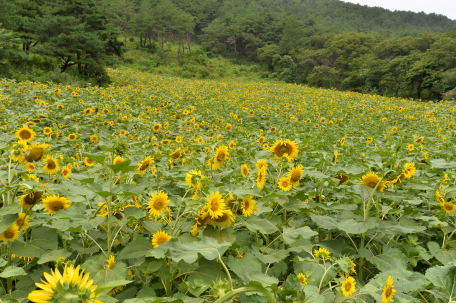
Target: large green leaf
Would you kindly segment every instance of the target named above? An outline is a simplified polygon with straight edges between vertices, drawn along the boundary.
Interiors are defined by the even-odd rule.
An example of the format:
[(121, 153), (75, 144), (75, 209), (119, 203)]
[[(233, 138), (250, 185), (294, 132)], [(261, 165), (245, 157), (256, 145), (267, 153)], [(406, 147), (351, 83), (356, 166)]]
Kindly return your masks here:
[(393, 269), (405, 270), (407, 267), (407, 259), (405, 255), (398, 249), (393, 247), (384, 246), (384, 250), (382, 254), (374, 257), (371, 260), (372, 263), (377, 266), (380, 271), (395, 270)]
[(286, 244), (292, 244), (299, 238), (297, 237), (301, 237), (305, 239), (309, 239), (318, 234), (318, 233), (314, 231), (307, 226), (299, 228), (292, 227), (288, 227), (284, 226), (283, 229), (283, 234), (282, 232), (283, 239)]
[(433, 257), (434, 257), (444, 265), (447, 265), (448, 263), (456, 260), (456, 251), (453, 250), (449, 252), (442, 250), (439, 245), (435, 242), (432, 241), (427, 243), (429, 250), (429, 251)]
[(143, 257), (147, 255), (149, 251), (153, 249), (153, 246), (151, 242), (148, 238), (142, 237), (138, 237), (138, 238), (127, 244), (121, 251), (117, 257), (118, 261), (119, 260), (134, 258)]
[(335, 218), (330, 216), (311, 215), (310, 217), (319, 227), (324, 228), (329, 230), (333, 229), (337, 229), (337, 222)]
[(368, 227), (366, 223), (362, 222), (358, 222), (352, 219), (350, 219), (345, 221), (337, 223), (337, 227), (341, 230), (345, 231), (348, 234), (360, 234), (365, 233), (368, 229)]
[(83, 153), (83, 156), (88, 158), (92, 160), (97, 163), (102, 164), (104, 163), (106, 156), (102, 154), (95, 154)]
[(176, 242), (172, 243), (169, 248), (170, 256), (176, 263), (182, 260), (187, 263), (191, 263), (195, 262), (198, 258), (199, 254), (208, 260), (212, 260), (223, 254), (224, 251), (229, 247), (231, 243), (226, 242), (218, 243), (214, 238), (205, 237), (200, 242), (182, 243)]
[(434, 286), (438, 287), (442, 296), (444, 297), (446, 302), (453, 301), (456, 297), (456, 266), (436, 266), (431, 268), (427, 270), (425, 276), (428, 280), (432, 282)]
[(45, 227), (39, 227), (33, 229), (31, 233), (31, 241), (23, 243), (17, 241), (13, 242), (11, 249), (13, 253), (19, 256), (26, 257), (37, 257), (39, 258), (49, 250), (56, 250), (58, 245), (57, 234), (53, 229)]
[(0, 277), (2, 278), (6, 278), (18, 276), (22, 276), (27, 275), (27, 274), (24, 269), (19, 267), (13, 266), (8, 266), (0, 273)]
[(104, 255), (102, 254), (95, 257), (93, 256), (89, 259), (83, 264), (81, 266), (82, 269), (85, 269), (85, 273), (90, 273), (90, 278), (94, 280), (94, 284), (97, 285), (118, 280), (125, 280), (127, 273), (127, 266), (124, 262), (117, 261), (110, 270), (107, 266), (107, 261)]
[(252, 216), (244, 222), (244, 224), (250, 231), (255, 232), (260, 232), (264, 234), (270, 234), (274, 233), (278, 231), (278, 229), (273, 223), (266, 219), (262, 219), (254, 216)]
[(9, 214), (5, 216), (3, 220), (0, 221), (0, 233), (2, 233), (11, 225), (18, 219), (18, 215), (16, 214)]

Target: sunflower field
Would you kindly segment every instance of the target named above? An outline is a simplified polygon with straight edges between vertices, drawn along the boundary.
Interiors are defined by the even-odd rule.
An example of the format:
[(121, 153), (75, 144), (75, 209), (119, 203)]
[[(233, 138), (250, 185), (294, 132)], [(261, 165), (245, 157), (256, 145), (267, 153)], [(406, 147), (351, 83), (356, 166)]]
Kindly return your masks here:
[(455, 104), (451, 102), (430, 103), (275, 83), (246, 83), (186, 80), (130, 71), (110, 70), (113, 85), (104, 88), (93, 86), (85, 88), (30, 82), (1, 81), (0, 86), (1, 185), (0, 232), (0, 302), (113, 302), (138, 303), (173, 302), (311, 303), (336, 302), (456, 302), (456, 213)]

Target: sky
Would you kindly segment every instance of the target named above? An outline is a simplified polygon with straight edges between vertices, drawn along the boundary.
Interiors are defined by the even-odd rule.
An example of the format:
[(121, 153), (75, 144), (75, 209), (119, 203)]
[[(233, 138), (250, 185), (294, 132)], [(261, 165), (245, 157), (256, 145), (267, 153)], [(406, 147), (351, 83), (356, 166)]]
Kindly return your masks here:
[(456, 0), (343, 0), (344, 2), (348, 2), (375, 7), (375, 6), (384, 8), (392, 11), (396, 10), (400, 10), (418, 12), (422, 11), (428, 14), (433, 13), (444, 15), (451, 19), (456, 20)]

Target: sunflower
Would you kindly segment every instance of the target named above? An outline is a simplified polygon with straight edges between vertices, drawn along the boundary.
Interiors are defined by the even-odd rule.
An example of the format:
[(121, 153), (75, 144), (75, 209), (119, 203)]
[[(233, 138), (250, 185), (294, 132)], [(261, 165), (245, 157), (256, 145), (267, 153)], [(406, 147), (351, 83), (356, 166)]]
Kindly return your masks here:
[(27, 172), (33, 172), (31, 171), (35, 170), (35, 165), (32, 163), (26, 163), (25, 168)]
[(152, 237), (152, 243), (154, 247), (155, 248), (167, 242), (171, 239), (171, 236), (166, 233), (167, 232), (161, 231), (157, 231)]
[(19, 196), (19, 204), (23, 209), (28, 211), (29, 210), (33, 208), (33, 206), (37, 204), (40, 200), (43, 194), (42, 192), (33, 192)]
[(48, 211), (49, 216), (50, 215), (54, 215), (57, 211), (67, 209), (70, 205), (70, 200), (64, 197), (60, 197), (55, 195), (53, 196), (49, 196), (45, 198), (42, 202), (45, 210)]
[(230, 144), (229, 142), (229, 147), (230, 149), (234, 149), (236, 147), (236, 143), (233, 141), (235, 140), (231, 140)]
[(175, 161), (179, 159), (181, 156), (181, 151), (180, 147), (178, 148), (173, 152), (170, 154), (171, 158), (171, 161)]
[(44, 276), (46, 280), (41, 279), (42, 283), (35, 283), (37, 287), (42, 289), (33, 291), (28, 295), (28, 300), (38, 303), (55, 302), (66, 302), (70, 298), (76, 302), (82, 302), (103, 303), (95, 298), (99, 296), (95, 294), (96, 285), (93, 285), (93, 279), (89, 280), (89, 273), (84, 274), (84, 269), (80, 273), (80, 268), (79, 264), (76, 268), (72, 266), (65, 265), (62, 275), (57, 268), (51, 270), (51, 274), (45, 272)]
[(266, 181), (266, 168), (263, 168), (257, 171), (257, 175), (256, 179), (257, 187), (258, 189), (262, 189)]
[(291, 182), (293, 187), (295, 187), (299, 185), (300, 180), (302, 176), (302, 173), (304, 169), (302, 165), (298, 165), (295, 167), (291, 167), (287, 175)]
[(212, 169), (217, 169), (221, 167), (229, 157), (228, 148), (227, 146), (221, 146), (219, 147), (218, 147), (215, 153), (213, 160), (213, 165)]
[(268, 151), (274, 153), (274, 157), (276, 157), (280, 158), (286, 154), (289, 161), (292, 161), (297, 155), (299, 150), (298, 149), (298, 145), (293, 141), (288, 140), (284, 141), (280, 140), (275, 142), (273, 146)]
[(204, 177), (201, 171), (199, 170), (192, 169), (192, 170), (186, 173), (185, 182), (186, 183), (188, 187), (196, 187), (198, 183), (199, 180)]
[(348, 176), (342, 173), (341, 174), (337, 174), (337, 175), (333, 177), (339, 180), (339, 185), (344, 184), (345, 184), (351, 179)]
[(15, 224), (14, 224), (10, 226), (4, 231), (0, 234), (0, 241), (7, 242), (13, 241), (17, 239), (18, 238), (20, 233), (17, 225)]
[(264, 168), (267, 169), (268, 165), (267, 161), (263, 159), (261, 159), (257, 161), (256, 166), (257, 169), (260, 170)]
[(440, 205), (441, 207), (447, 214), (456, 212), (456, 206), (455, 204), (451, 202), (446, 202), (446, 201)]
[(97, 142), (99, 139), (97, 135), (93, 135), (90, 137), (90, 141), (93, 142)]
[(407, 178), (411, 178), (414, 174), (416, 170), (415, 164), (413, 163), (407, 163), (404, 165), (404, 169), (403, 172)]
[(289, 177), (287, 176), (281, 177), (278, 183), (278, 187), (283, 191), (288, 191), (292, 189), (292, 183)]
[(316, 258), (320, 258), (322, 260), (329, 260), (330, 258), (330, 253), (327, 249), (323, 248), (319, 248), (318, 250), (314, 250), (314, 254)]
[(334, 151), (333, 162), (335, 164), (337, 164), (338, 152), (336, 151)]
[(248, 195), (242, 200), (241, 205), (242, 214), (247, 217), (253, 215), (255, 211), (257, 211), (258, 210), (255, 202), (252, 197), (253, 196)]
[(224, 209), (222, 215), (217, 218), (214, 219), (214, 221), (218, 223), (222, 226), (226, 227), (231, 225), (235, 220), (235, 218), (231, 209)]
[[(362, 177), (362, 181), (358, 182), (361, 184), (364, 184), (369, 187), (371, 188), (375, 188), (380, 181), (382, 179), (374, 172), (370, 172), (363, 176)], [(377, 187), (377, 191), (383, 192), (383, 191), (385, 187), (385, 182), (381, 182), (379, 186)]]
[(346, 139), (344, 136), (340, 141), (340, 146), (344, 146)]
[(373, 138), (372, 137), (368, 137), (366, 140), (366, 144), (371, 144), (373, 142)]
[(261, 144), (263, 144), (265, 142), (265, 138), (266, 137), (262, 136), (258, 139), (258, 143)]
[(46, 127), (45, 129), (44, 127), (43, 133), (46, 135), (48, 135), (52, 133), (52, 129), (50, 127)]
[(224, 199), (222, 199), (222, 197), (219, 192), (215, 192), (217, 193), (211, 193), (207, 200), (208, 212), (211, 218), (211, 219), (215, 219), (223, 215), (224, 214), (225, 204)]
[(113, 162), (113, 166), (114, 165), (121, 163), (125, 161), (123, 158), (118, 156), (119, 157), (114, 158)]
[(121, 136), (125, 136), (127, 133), (127, 131), (122, 129), (121, 131), (120, 129), (120, 134)]
[(149, 156), (142, 161), (138, 164), (137, 173), (140, 175), (144, 174), (151, 164), (154, 163), (154, 160)]
[(409, 144), (408, 146), (408, 150), (411, 151), (415, 150), (414, 149), (414, 144)]
[(69, 135), (68, 136), (68, 140), (73, 141), (76, 139), (77, 139), (77, 135), (73, 133)]
[(356, 283), (355, 283), (353, 278), (351, 277), (347, 277), (342, 284), (342, 288), (341, 286), (342, 291), (342, 295), (343, 293), (344, 297), (348, 297), (352, 295), (356, 290), (355, 287)]
[(91, 115), (92, 111), (92, 109), (90, 108), (86, 108), (88, 109), (84, 109), (84, 111), (83, 111), (85, 115)]
[(157, 194), (152, 194), (150, 198), (150, 201), (148, 205), (149, 213), (154, 216), (158, 217), (164, 213), (170, 200), (169, 201), (167, 193), (161, 191)]
[(24, 213), (19, 213), (18, 215), (18, 219), (16, 220), (14, 224), (16, 225), (20, 232), (26, 229), (29, 225), (29, 216), (25, 216), (27, 215)]
[(382, 299), (381, 303), (388, 303), (388, 301), (393, 301), (393, 298), (394, 294), (396, 291), (393, 287), (393, 280), (390, 275), (387, 280), (387, 282), (383, 290), (382, 295)]
[(32, 130), (26, 126), (23, 126), (23, 127), (16, 131), (16, 138), (20, 140), (24, 140), (29, 142), (34, 140), (36, 136), (36, 133)]
[(307, 285), (307, 281), (306, 277), (303, 273), (299, 273), (297, 276), (297, 277), (299, 280), (301, 285)]
[(118, 292), (122, 291), (124, 289), (125, 285), (121, 286), (119, 286), (115, 287), (108, 292), (108, 295), (111, 296), (115, 295)]
[(423, 142), (424, 140), (424, 138), (425, 137), (421, 136), (413, 141), (415, 142), (413, 143), (417, 143), (418, 144)]
[(245, 164), (244, 163), (241, 167), (241, 173), (244, 178), (246, 178), (247, 177), (249, 173), (249, 169), (247, 165)]
[(50, 145), (49, 145), (45, 143), (41, 144), (34, 144), (30, 146), (25, 146), (23, 150), (24, 154), (24, 155), (20, 160), (21, 163), (30, 162), (36, 162), (41, 160), (44, 155), (45, 150), (50, 149)]
[(115, 256), (111, 255), (108, 259), (107, 261), (108, 263), (107, 267), (108, 269), (112, 269), (113, 267), (116, 262), (115, 260)]
[(69, 166), (70, 165), (68, 165), (64, 167), (61, 172), (62, 175), (65, 179), (69, 177), (69, 176), (72, 172), (72, 171)]
[(95, 162), (91, 159), (87, 157), (85, 157), (84, 162), (84, 164), (88, 167), (94, 166), (97, 163)]
[(49, 174), (53, 174), (57, 172), (60, 168), (56, 159), (55, 159), (51, 156), (47, 155), (43, 160), (45, 162), (44, 171), (45, 171)]
[(153, 130), (154, 132), (158, 132), (162, 127), (161, 124), (157, 124), (153, 126)]

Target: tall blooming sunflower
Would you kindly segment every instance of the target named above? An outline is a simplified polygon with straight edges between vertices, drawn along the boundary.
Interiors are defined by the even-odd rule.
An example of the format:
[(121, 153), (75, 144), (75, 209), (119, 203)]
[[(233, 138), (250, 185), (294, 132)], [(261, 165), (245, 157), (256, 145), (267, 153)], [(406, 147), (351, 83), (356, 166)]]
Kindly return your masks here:
[(393, 296), (396, 294), (393, 294), (397, 291), (393, 288), (393, 279), (389, 276), (386, 284), (384, 287), (382, 294), (382, 299), (381, 303), (388, 303), (389, 301), (393, 301)]
[(42, 289), (33, 291), (28, 296), (28, 300), (35, 303), (60, 302), (67, 302), (69, 297), (73, 302), (102, 303), (102, 301), (96, 299), (99, 295), (94, 294), (97, 286), (93, 284), (93, 279), (89, 280), (90, 273), (84, 274), (84, 270), (80, 271), (80, 267), (79, 265), (75, 268), (72, 266), (65, 265), (63, 273), (59, 272), (58, 268), (51, 270), (51, 274), (45, 272), (44, 275), (46, 281), (40, 280), (44, 283), (35, 283), (37, 287)]
[[(376, 172), (370, 172), (363, 176), (362, 175), (362, 180), (358, 183), (363, 184), (364, 184), (368, 187), (373, 188), (375, 188), (380, 181), (381, 179)], [(383, 192), (386, 183), (385, 182), (381, 182), (379, 186), (377, 187), (377, 191)]]
[(253, 196), (248, 195), (242, 200), (241, 205), (242, 214), (247, 217), (253, 215), (255, 211), (257, 211), (258, 210), (255, 202), (252, 197)]
[(211, 219), (215, 219), (223, 215), (224, 213), (225, 208), (225, 204), (224, 200), (219, 192), (215, 192), (217, 193), (211, 193), (207, 200), (208, 212), (211, 218)]
[(292, 161), (298, 154), (298, 145), (293, 141), (288, 140), (282, 141), (284, 140), (280, 140), (275, 142), (273, 146), (269, 149), (269, 152), (274, 153), (274, 157), (282, 158), (286, 153), (287, 156), (289, 161)]
[(347, 277), (349, 278), (345, 278), (344, 282), (342, 282), (342, 287), (341, 285), (342, 294), (345, 296), (343, 297), (348, 297), (352, 295), (356, 290), (355, 286), (356, 284), (353, 278), (351, 277)]
[(26, 163), (25, 167), (26, 171), (31, 172), (34, 170), (35, 170), (35, 165), (32, 163)]
[(77, 139), (77, 135), (73, 133), (69, 135), (68, 136), (68, 140), (73, 141)]
[(167, 242), (171, 239), (171, 236), (169, 235), (164, 231), (157, 231), (152, 237), (152, 243), (154, 247), (155, 248)]
[(215, 169), (219, 169), (225, 162), (228, 158), (229, 156), (228, 147), (226, 146), (221, 146), (217, 148), (213, 159), (213, 165), (212, 167), (215, 171)]
[(17, 218), (14, 224), (15, 224), (19, 230), (20, 231), (26, 230), (29, 225), (29, 216), (25, 216), (27, 215), (24, 213), (19, 213), (18, 216), (18, 220)]
[(249, 173), (249, 169), (247, 165), (245, 164), (244, 163), (241, 167), (241, 173), (244, 178), (246, 178), (247, 177)]
[(262, 169), (263, 168), (267, 168), (268, 166), (268, 164), (266, 160), (265, 159), (261, 159), (257, 161), (256, 165), (255, 165), (258, 170)]
[(266, 168), (263, 168), (257, 171), (257, 175), (256, 179), (257, 187), (258, 189), (262, 189), (266, 181)]
[(142, 161), (138, 164), (137, 173), (140, 175), (144, 174), (151, 164), (155, 162), (154, 161), (152, 157), (148, 156)]
[(50, 127), (46, 127), (45, 129), (44, 127), (43, 133), (46, 135), (48, 135), (52, 133), (52, 129)]
[(123, 158), (118, 156), (119, 157), (115, 157), (113, 161), (114, 166), (115, 165), (121, 163), (125, 161)]
[(213, 220), (222, 226), (226, 227), (231, 225), (235, 220), (235, 218), (231, 209), (224, 209), (222, 215)]
[(414, 149), (414, 144), (409, 144), (408, 147), (409, 151), (413, 151)]
[(446, 202), (446, 201), (440, 205), (441, 207), (447, 214), (456, 212), (456, 206), (455, 204), (451, 202)]
[(289, 177), (287, 176), (281, 177), (278, 183), (278, 187), (283, 191), (288, 191), (292, 189), (292, 183)]
[(29, 210), (40, 201), (43, 194), (42, 192), (33, 192), (19, 196), (19, 205), (25, 210)]
[(85, 157), (84, 162), (84, 164), (88, 167), (94, 166), (97, 163), (91, 159), (87, 157)]
[(418, 137), (418, 138), (414, 140), (414, 143), (420, 144), (421, 143), (424, 141), (424, 137), (422, 136)]
[(44, 168), (43, 168), (45, 172), (46, 172), (49, 174), (53, 174), (57, 172), (60, 168), (56, 159), (55, 159), (51, 156), (47, 155), (43, 160), (45, 164)]
[(90, 137), (90, 141), (93, 142), (97, 142), (99, 139), (97, 135), (93, 135)]
[(45, 143), (43, 144), (33, 144), (30, 146), (25, 146), (23, 149), (23, 153), (24, 155), (20, 160), (21, 163), (30, 162), (28, 163), (40, 161), (43, 157), (45, 152), (45, 150), (50, 149), (50, 145), (49, 145)]
[(16, 131), (16, 138), (20, 140), (24, 140), (29, 142), (34, 140), (36, 136), (36, 133), (31, 129), (26, 126), (23, 126), (23, 127)]
[(70, 205), (70, 200), (64, 197), (60, 197), (55, 195), (53, 196), (49, 196), (42, 200), (42, 205), (43, 203), (44, 209), (49, 212), (47, 213), (50, 215), (54, 215), (57, 211), (67, 209)]
[(169, 201), (167, 193), (161, 191), (157, 194), (152, 194), (150, 198), (150, 201), (148, 205), (149, 213), (154, 216), (158, 217), (164, 213), (170, 200)]
[(293, 187), (294, 187), (298, 186), (301, 178), (302, 178), (302, 174), (304, 170), (304, 169), (302, 165), (298, 165), (294, 167), (291, 167), (289, 171), (287, 176), (288, 176)]
[(72, 172), (71, 167), (70, 169), (69, 165), (68, 165), (64, 167), (61, 172), (62, 175), (65, 179), (69, 177), (69, 176)]
[(411, 178), (414, 174), (416, 170), (415, 164), (413, 162), (411, 163), (406, 163), (404, 166), (404, 170), (403, 172), (407, 178)]
[(307, 285), (307, 281), (306, 277), (303, 273), (299, 273), (297, 276), (297, 277), (299, 280), (301, 285)]
[(20, 233), (17, 225), (15, 224), (13, 224), (6, 229), (6, 230), (1, 233), (0, 234), (0, 241), (7, 242), (13, 241), (17, 239), (18, 238)]

